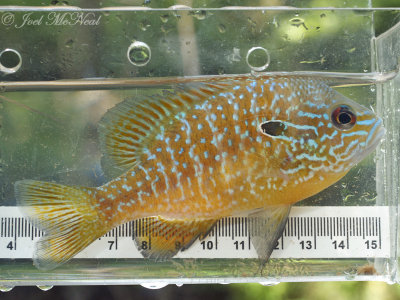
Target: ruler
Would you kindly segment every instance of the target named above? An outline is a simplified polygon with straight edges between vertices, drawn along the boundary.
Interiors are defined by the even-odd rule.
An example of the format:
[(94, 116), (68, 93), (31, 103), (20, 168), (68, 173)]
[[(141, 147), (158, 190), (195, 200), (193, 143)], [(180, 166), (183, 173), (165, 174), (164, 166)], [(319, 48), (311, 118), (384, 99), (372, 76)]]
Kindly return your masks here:
[[(282, 236), (277, 243), (271, 257), (278, 258), (388, 258), (390, 254), (389, 206), (359, 207), (324, 207), (293, 207)], [(257, 230), (257, 225), (245, 216), (222, 218), (210, 233), (206, 239), (197, 241), (188, 249), (177, 254), (175, 258), (258, 258), (251, 241), (250, 230)], [(44, 234), (31, 225), (23, 216), (17, 207), (0, 207), (0, 258), (8, 259), (31, 258), (34, 250), (34, 242)], [(141, 220), (136, 220), (117, 227), (96, 241), (76, 256), (76, 258), (143, 258), (136, 247), (133, 239), (135, 235), (146, 236)], [(151, 247), (151, 236), (146, 246)]]

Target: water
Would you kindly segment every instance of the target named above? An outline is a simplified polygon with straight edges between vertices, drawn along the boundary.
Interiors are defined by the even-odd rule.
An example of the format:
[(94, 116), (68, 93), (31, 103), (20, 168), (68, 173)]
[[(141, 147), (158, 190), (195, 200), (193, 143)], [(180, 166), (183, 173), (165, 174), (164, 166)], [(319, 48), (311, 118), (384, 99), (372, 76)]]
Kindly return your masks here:
[[(89, 16), (94, 25), (48, 25), (59, 15), (44, 11), (5, 11), (12, 14), (14, 20), (0, 36), (0, 51), (14, 53), (17, 57), (0, 57), (2, 80), (0, 90), (0, 205), (15, 205), (13, 190), (15, 181), (23, 179), (47, 180), (73, 185), (98, 186), (108, 181), (100, 165), (101, 157), (98, 136), (98, 122), (108, 109), (127, 98), (139, 95), (152, 95), (172, 88), (175, 82), (189, 82), (194, 79), (186, 76), (204, 76), (209, 79), (220, 74), (250, 74), (260, 77), (260, 72), (306, 72), (305, 74), (322, 76), (340, 92), (366, 106), (376, 108), (390, 127), (394, 118), (392, 108), (386, 112), (378, 95), (396, 88), (377, 83), (391, 79), (397, 70), (391, 68), (382, 74), (375, 72), (371, 42), (374, 35), (374, 11), (330, 10), (259, 9), (255, 10), (187, 10), (177, 8), (173, 11), (119, 10), (95, 11)], [(144, 279), (168, 279), (162, 283), (210, 282), (212, 278), (226, 282), (243, 281), (269, 282), (324, 278), (351, 280), (359, 278), (354, 270), (369, 263), (366, 259), (328, 260), (272, 260), (262, 278), (254, 273), (258, 266), (258, 260), (175, 260), (164, 262), (153, 262), (146, 260), (108, 260), (76, 260), (51, 272), (38, 272), (29, 260), (1, 260), (1, 266), (8, 271), (0, 274), (0, 281), (26, 279), (29, 283), (48, 288), (55, 282), (79, 284), (85, 282), (140, 283)], [(377, 188), (377, 172), (383, 172), (377, 163), (384, 157), (386, 165), (391, 160), (379, 149), (377, 156), (371, 155), (350, 171), (346, 177), (323, 192), (298, 205), (359, 205), (394, 204), (387, 198), (386, 185)], [(367, 279), (385, 280), (389, 279), (388, 260), (384, 260)], [(40, 29), (40, 35), (32, 34), (32, 28)], [(149, 288), (162, 287), (156, 284), (147, 283)], [(32, 20), (31, 25), (23, 23), (28, 17)]]
[[(100, 119), (109, 109), (125, 99), (141, 95), (152, 95), (161, 93), (166, 89), (173, 89), (175, 82), (189, 82), (193, 80), (210, 80), (211, 76), (206, 77), (184, 78), (145, 79), (129, 82), (108, 80), (90, 81), (84, 86), (78, 81), (67, 82), (60, 86), (52, 86), (52, 83), (33, 83), (32, 87), (42, 91), (26, 91), (27, 86), (22, 86), (22, 91), (0, 93), (1, 115), (1, 161), (3, 162), (0, 175), (2, 179), (0, 186), (3, 192), (2, 204), (14, 205), (13, 185), (16, 180), (31, 179), (54, 181), (71, 185), (99, 186), (107, 181), (100, 164), (101, 158), (97, 127)], [(351, 181), (344, 179), (326, 191), (306, 201), (307, 204), (330, 205), (344, 204), (349, 205), (374, 205), (376, 196), (374, 184), (375, 180), (375, 168), (372, 156), (351, 170), (349, 177), (354, 177)], [(361, 103), (365, 106), (375, 106), (375, 91), (367, 85), (360, 87), (342, 87), (337, 90), (352, 99), (362, 99)], [(323, 75), (330, 81), (338, 80), (342, 84), (363, 81), (380, 80), (378, 73), (350, 78), (340, 78), (346, 74), (327, 74)], [(5, 90), (20, 89), (14, 83), (4, 84)], [(263, 72), (248, 76), (262, 76)], [(311, 75), (322, 76), (318, 73), (307, 73)], [(136, 84), (143, 87), (131, 88)]]
[[(101, 167), (101, 156), (98, 135), (98, 122), (106, 111), (124, 99), (138, 95), (152, 95), (171, 88), (170, 79), (165, 79), (166, 83), (157, 86), (152, 80), (148, 79), (138, 83), (147, 87), (134, 88), (130, 87), (121, 88), (121, 83), (116, 84), (117, 88), (113, 88), (112, 81), (88, 90), (76, 86), (80, 82), (71, 82), (71, 86), (62, 87), (57, 90), (50, 86), (35, 86), (42, 91), (25, 91), (3, 92), (0, 99), (1, 109), (1, 136), (0, 136), (2, 167), (0, 174), (2, 195), (2, 205), (15, 205), (13, 194), (14, 181), (24, 179), (34, 179), (57, 182), (72, 185), (98, 186), (108, 181)], [(377, 197), (375, 178), (376, 174), (375, 162), (372, 155), (353, 168), (345, 178), (317, 195), (302, 202), (298, 205), (375, 205)], [(202, 265), (195, 263), (189, 269), (185, 262), (174, 262), (163, 267), (166, 272), (158, 273), (152, 268), (158, 265), (145, 261), (146, 268), (141, 272), (135, 273), (135, 279), (144, 276), (165, 277), (172, 269), (175, 276), (206, 276), (207, 272), (216, 276), (227, 276), (232, 269), (236, 274), (238, 266), (235, 261), (225, 266), (223, 272), (208, 265), (202, 272)], [(120, 278), (124, 272), (118, 261), (106, 260), (95, 262), (85, 260), (67, 271), (62, 267), (53, 272), (81, 274), (99, 264), (103, 270), (118, 270), (114, 278)], [(375, 106), (375, 92), (369, 85), (359, 87), (342, 87), (337, 90), (353, 99), (362, 99), (361, 104), (368, 106)], [(3, 264), (15, 270), (14, 276), (18, 276), (20, 270), (36, 271), (29, 261), (11, 262), (4, 261)], [(308, 274), (313, 274), (313, 261), (309, 260), (292, 265), (291, 276), (294, 270), (298, 270), (298, 274), (304, 276), (304, 268), (308, 269)], [(271, 276), (286, 276), (286, 263), (273, 267), (270, 271)], [(252, 268), (239, 265), (245, 277), (253, 278)], [(137, 260), (131, 260), (125, 264), (135, 269), (139, 267)], [(322, 274), (333, 272), (327, 269)], [(366, 264), (363, 259), (358, 264)], [(15, 87), (7, 85), (6, 89)], [(356, 79), (345, 79), (349, 82)], [(193, 269), (193, 274), (188, 270)]]

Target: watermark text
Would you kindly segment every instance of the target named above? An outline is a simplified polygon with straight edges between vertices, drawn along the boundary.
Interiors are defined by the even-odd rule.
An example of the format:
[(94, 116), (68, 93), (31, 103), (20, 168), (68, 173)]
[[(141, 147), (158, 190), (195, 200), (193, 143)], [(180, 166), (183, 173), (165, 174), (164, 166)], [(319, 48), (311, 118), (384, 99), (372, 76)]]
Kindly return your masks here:
[(1, 15), (0, 20), (1, 24), (7, 26), (13, 26), (16, 28), (21, 28), (29, 26), (96, 26), (100, 25), (101, 17), (103, 16), (90, 12), (50, 12), (47, 14), (43, 14), (39, 15), (32, 12), (26, 13), (21, 15), (17, 15), (11, 12), (5, 12)]

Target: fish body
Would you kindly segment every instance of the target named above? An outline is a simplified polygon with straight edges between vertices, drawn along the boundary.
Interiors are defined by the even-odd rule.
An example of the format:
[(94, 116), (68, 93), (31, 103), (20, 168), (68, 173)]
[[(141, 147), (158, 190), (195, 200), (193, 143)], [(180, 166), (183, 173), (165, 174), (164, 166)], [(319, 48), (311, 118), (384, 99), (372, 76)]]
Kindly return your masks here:
[[(198, 82), (179, 87), (172, 93), (124, 101), (106, 113), (99, 125), (101, 144), (104, 152), (103, 165), (115, 179), (98, 188), (68, 187), (59, 184), (27, 180), (16, 182), (16, 195), (19, 203), (29, 216), (36, 218), (46, 235), (37, 245), (35, 264), (42, 269), (52, 268), (67, 260), (114, 227), (131, 220), (145, 218), (147, 229), (157, 232), (152, 249), (141, 248), (142, 240), (136, 236), (136, 242), (145, 257), (168, 258), (188, 247), (198, 237), (204, 237), (218, 219), (231, 215), (247, 213), (267, 220), (262, 236), (254, 237), (256, 250), (260, 257), (267, 259), (284, 225), (291, 205), (319, 192), (343, 177), (348, 170), (374, 149), (384, 133), (382, 122), (374, 113), (333, 90), (320, 79), (297, 76), (272, 76), (268, 77), (247, 77)], [(85, 234), (80, 233), (85, 227)]]

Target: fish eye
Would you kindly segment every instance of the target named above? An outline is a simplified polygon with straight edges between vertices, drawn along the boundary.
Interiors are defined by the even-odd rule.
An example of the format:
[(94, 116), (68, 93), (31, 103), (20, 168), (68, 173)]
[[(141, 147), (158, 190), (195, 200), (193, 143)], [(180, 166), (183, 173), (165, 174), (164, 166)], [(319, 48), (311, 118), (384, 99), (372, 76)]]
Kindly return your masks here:
[(348, 130), (352, 128), (355, 125), (356, 121), (356, 116), (350, 107), (346, 105), (340, 105), (340, 106), (336, 108), (332, 111), (331, 118), (332, 121), (335, 127), (342, 130)]

